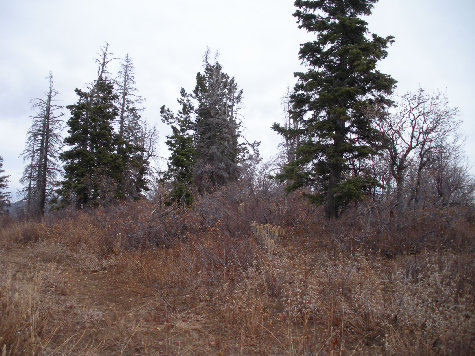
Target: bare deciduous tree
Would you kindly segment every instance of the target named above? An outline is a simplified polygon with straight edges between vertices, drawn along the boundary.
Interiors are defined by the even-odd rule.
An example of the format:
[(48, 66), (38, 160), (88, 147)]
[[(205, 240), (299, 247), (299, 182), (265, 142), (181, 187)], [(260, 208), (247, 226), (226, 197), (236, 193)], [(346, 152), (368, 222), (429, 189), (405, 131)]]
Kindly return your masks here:
[[(379, 129), (383, 134), (385, 152), (390, 172), (396, 184), (396, 201), (398, 212), (403, 211), (408, 200), (412, 201), (417, 207), (421, 200), (421, 185), (424, 172), (428, 167), (438, 151), (443, 147), (444, 140), (457, 132), (459, 122), (456, 117), (458, 110), (449, 106), (446, 96), (439, 92), (432, 94), (426, 93), (422, 88), (414, 93), (408, 93), (402, 96), (393, 113), (384, 112), (378, 121)], [(409, 193), (405, 188), (410, 167), (413, 172), (413, 187)]]

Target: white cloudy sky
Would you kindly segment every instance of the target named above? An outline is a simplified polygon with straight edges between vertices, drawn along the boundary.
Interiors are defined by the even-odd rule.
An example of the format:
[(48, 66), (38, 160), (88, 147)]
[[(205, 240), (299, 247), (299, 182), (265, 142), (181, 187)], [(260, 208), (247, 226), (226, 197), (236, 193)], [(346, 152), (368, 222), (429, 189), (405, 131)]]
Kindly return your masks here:
[[(159, 109), (164, 104), (174, 109), (181, 86), (192, 91), (196, 74), (201, 68), (202, 55), (207, 47), (219, 51), (224, 70), (235, 78), (244, 92), (242, 116), (246, 135), (250, 140), (261, 140), (261, 153), (266, 159), (277, 153), (279, 138), (269, 129), (273, 122), (282, 121), (281, 99), (287, 87), (294, 85), (293, 72), (299, 69), (298, 51), (299, 44), (310, 38), (295, 25), (293, 0), (81, 0), (0, 0), (0, 153), (4, 158), (4, 167), (11, 176), (11, 191), (18, 189), (24, 163), (19, 157), (23, 147), (32, 112), (30, 100), (43, 95), (47, 88), (46, 75), (52, 70), (61, 103), (67, 105), (75, 102), (74, 88), (83, 88), (95, 78), (96, 70), (94, 59), (106, 40), (117, 58), (129, 53), (136, 67), (136, 82), (141, 95), (146, 98), (145, 118), (160, 129), (160, 155), (166, 155), (164, 141), (167, 131), (160, 122)], [(458, 107), (463, 121), (462, 133), (466, 136), (466, 150), (473, 173), (475, 165), (475, 22), (472, 17), (475, 9), (474, 0), (380, 0), (368, 20), (371, 31), (383, 36), (394, 35), (396, 40), (381, 68), (397, 80), (399, 93), (424, 87), (429, 90), (441, 89), (446, 92), (451, 104)]]

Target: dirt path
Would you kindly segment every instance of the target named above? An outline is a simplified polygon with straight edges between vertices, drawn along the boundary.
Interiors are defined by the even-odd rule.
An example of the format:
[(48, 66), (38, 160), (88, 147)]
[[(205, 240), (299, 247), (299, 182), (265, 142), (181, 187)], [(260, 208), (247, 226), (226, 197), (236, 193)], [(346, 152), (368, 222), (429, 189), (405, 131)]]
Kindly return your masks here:
[(37, 295), (33, 296), (38, 302), (38, 308), (41, 321), (35, 326), (41, 339), (48, 339), (48, 343), (40, 346), (41, 353), (62, 355), (67, 354), (166, 354), (173, 353), (183, 345), (193, 345), (195, 351), (200, 349), (199, 343), (203, 343), (203, 348), (213, 342), (205, 332), (199, 308), (186, 306), (183, 300), (168, 300), (158, 292), (153, 294), (135, 290), (134, 284), (130, 284), (131, 275), (117, 270), (113, 262), (108, 268), (91, 271), (83, 270), (81, 263), (50, 252), (55, 246), (33, 245), (20, 245), (7, 249), (0, 248), (0, 263), (17, 284), (39, 283)]

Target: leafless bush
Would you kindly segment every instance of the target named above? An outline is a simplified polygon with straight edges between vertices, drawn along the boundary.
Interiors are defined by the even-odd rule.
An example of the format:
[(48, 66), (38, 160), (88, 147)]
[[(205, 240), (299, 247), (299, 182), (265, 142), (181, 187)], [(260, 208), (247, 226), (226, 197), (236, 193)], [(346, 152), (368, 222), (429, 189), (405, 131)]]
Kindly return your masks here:
[(42, 239), (46, 238), (47, 232), (46, 226), (41, 223), (33, 221), (16, 221), (14, 222), (10, 222), (0, 230), (0, 240), (3, 244), (7, 244), (18, 243), (25, 244), (37, 242)]
[(189, 222), (190, 217), (189, 214), (173, 208), (159, 205), (155, 205), (145, 200), (133, 203), (124, 203), (117, 206), (99, 210), (95, 218), (98, 224), (105, 232), (105, 243), (109, 251), (117, 252), (123, 250), (169, 245), (175, 239), (185, 238), (187, 230), (187, 225), (191, 228), (193, 224)]

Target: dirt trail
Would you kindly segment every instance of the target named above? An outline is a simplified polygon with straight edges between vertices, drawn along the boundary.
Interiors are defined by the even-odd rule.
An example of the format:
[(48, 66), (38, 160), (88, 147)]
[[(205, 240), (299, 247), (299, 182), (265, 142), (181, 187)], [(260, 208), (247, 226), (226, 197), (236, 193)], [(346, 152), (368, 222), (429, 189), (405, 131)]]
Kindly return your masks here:
[(60, 281), (63, 284), (64, 290), (59, 292), (72, 299), (79, 305), (98, 308), (104, 311), (108, 311), (112, 309), (125, 312), (132, 308), (137, 302), (137, 294), (132, 292), (126, 288), (124, 288), (124, 284), (120, 277), (111, 270), (104, 269), (97, 271), (85, 271), (76, 266), (59, 262), (45, 261), (40, 251), (35, 251), (35, 247), (25, 246), (20, 246), (0, 252), (0, 265), (7, 266), (16, 274), (26, 274), (37, 273), (46, 275), (54, 271), (56, 275), (55, 279)]
[[(54, 317), (54, 322), (61, 326), (54, 330), (54, 337), (46, 348), (48, 353), (68, 354), (76, 348), (89, 349), (91, 353), (102, 352), (117, 354), (125, 352), (137, 330), (131, 330), (128, 336), (125, 329), (129, 328), (126, 324), (131, 323), (130, 328), (138, 325), (133, 320), (137, 310), (148, 304), (147, 298), (141, 297), (124, 287), (120, 277), (111, 270), (103, 270), (91, 272), (85, 271), (71, 263), (61, 263), (65, 259), (59, 258), (52, 262), (50, 256), (43, 256), (41, 248), (37, 249), (32, 245), (23, 246), (19, 245), (8, 249), (0, 248), (0, 265), (5, 273), (9, 273), (14, 283), (26, 285), (33, 282), (39, 275), (41, 283), (37, 299), (41, 303), (40, 307), (48, 311), (42, 314)], [(113, 339), (126, 340), (126, 344), (120, 343)], [(139, 353), (144, 350), (139, 348), (134, 352)], [(145, 322), (140, 327), (146, 328)]]
[(50, 324), (55, 324), (54, 328), (46, 332), (54, 334), (48, 344), (41, 349), (48, 354), (156, 354), (169, 353), (177, 350), (176, 345), (194, 345), (195, 350), (199, 350), (199, 344), (209, 345), (208, 335), (203, 330), (202, 319), (197, 308), (185, 307), (183, 301), (173, 299), (173, 305), (158, 293), (151, 293), (145, 289), (137, 290), (136, 285), (131, 280), (131, 275), (117, 269), (113, 262), (106, 268), (91, 271), (83, 268), (80, 260), (73, 261), (50, 250), (56, 248), (52, 245), (15, 245), (7, 249), (0, 247), (0, 264), (4, 270), (8, 270), (14, 282), (26, 284), (33, 282), (36, 275), (41, 277), (38, 300), (45, 312), (41, 315), (47, 316), (53, 320), (44, 320), (47, 330)]

